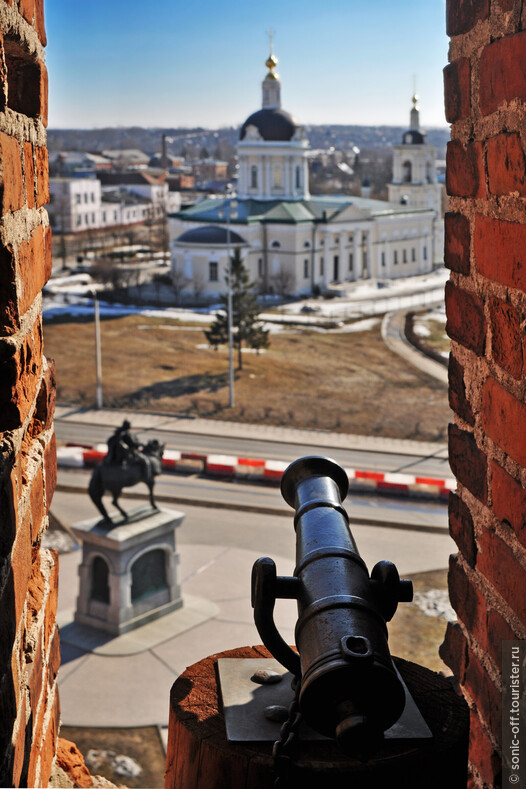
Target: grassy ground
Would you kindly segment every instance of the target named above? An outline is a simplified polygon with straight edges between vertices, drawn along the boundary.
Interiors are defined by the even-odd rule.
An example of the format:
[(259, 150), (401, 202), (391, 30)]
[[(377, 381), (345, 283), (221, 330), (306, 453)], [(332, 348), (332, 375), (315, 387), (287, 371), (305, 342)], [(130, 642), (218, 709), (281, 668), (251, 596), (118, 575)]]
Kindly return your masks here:
[[(381, 338), (379, 327), (367, 332), (347, 334), (297, 330), (272, 336), (270, 350), (261, 354), (244, 354), (242, 372), (236, 372), (234, 409), (228, 407), (227, 355), (225, 351), (197, 347), (206, 343), (202, 330), (195, 326), (179, 326), (174, 322), (135, 315), (101, 322), (104, 406), (194, 414), (203, 417), (423, 440), (444, 440), (449, 416), (446, 387), (415, 369), (387, 350)], [(45, 330), (45, 353), (56, 360), (58, 401), (90, 406), (95, 403), (94, 330), (92, 322), (46, 323)]]

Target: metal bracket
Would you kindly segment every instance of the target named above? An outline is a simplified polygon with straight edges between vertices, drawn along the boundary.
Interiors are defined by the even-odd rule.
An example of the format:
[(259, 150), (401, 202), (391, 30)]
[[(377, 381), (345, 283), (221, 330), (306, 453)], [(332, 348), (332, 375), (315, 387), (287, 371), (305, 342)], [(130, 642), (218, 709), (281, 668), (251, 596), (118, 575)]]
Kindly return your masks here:
[[(293, 675), (284, 668), (277, 660), (260, 658), (252, 659), (230, 658), (219, 658), (218, 663), (219, 678), (228, 740), (240, 742), (260, 741), (274, 741), (279, 737), (280, 723), (268, 720), (263, 713), (266, 707), (273, 705), (289, 706), (294, 696), (291, 686)], [(399, 719), (384, 735), (386, 739), (427, 739), (433, 736), (401, 676), (397, 671), (400, 680), (405, 690), (406, 700), (404, 711)], [(272, 685), (262, 685), (254, 683), (251, 679), (254, 672), (263, 669), (268, 669), (283, 676), (282, 681)], [(323, 740), (328, 739), (302, 722), (299, 732), (299, 740)]]

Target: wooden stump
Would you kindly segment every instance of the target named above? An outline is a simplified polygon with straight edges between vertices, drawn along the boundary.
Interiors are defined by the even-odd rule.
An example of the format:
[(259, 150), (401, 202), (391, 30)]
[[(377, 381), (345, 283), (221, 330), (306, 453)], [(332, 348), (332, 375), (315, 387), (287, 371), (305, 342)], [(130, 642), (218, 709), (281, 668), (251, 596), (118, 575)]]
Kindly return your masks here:
[[(450, 681), (438, 674), (416, 664), (395, 657), (396, 666), (433, 734), (433, 740), (385, 740), (379, 751), (366, 763), (344, 756), (334, 742), (323, 741), (298, 743), (293, 754), (294, 763), (289, 786), (304, 789), (423, 789), (466, 789), (467, 749), (469, 714), (464, 700), (456, 694)], [(210, 656), (188, 668), (173, 684), (170, 701), (170, 716), (165, 789), (270, 789), (273, 785), (272, 762), (272, 743), (236, 743), (227, 741), (217, 674), (217, 659), (222, 658), (254, 658), (271, 656), (264, 647), (244, 647)]]

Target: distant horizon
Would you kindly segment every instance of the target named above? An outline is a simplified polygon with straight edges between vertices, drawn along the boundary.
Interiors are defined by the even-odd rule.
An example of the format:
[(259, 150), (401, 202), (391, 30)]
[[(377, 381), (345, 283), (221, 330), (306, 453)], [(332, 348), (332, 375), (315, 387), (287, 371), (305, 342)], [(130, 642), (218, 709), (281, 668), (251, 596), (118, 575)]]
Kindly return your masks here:
[[(230, 129), (239, 129), (244, 121), (242, 121), (238, 124), (233, 125), (209, 126), (197, 125), (193, 126), (187, 125), (180, 126), (143, 125), (137, 123), (123, 124), (107, 124), (99, 126), (48, 126), (47, 131), (93, 131), (109, 129), (128, 129), (133, 128), (162, 130), (167, 129), (180, 130), (178, 129), (197, 130), (202, 130), (208, 132), (218, 131)], [(387, 128), (406, 129), (409, 124), (382, 123), (366, 124), (368, 123), (321, 122), (319, 123), (301, 123), (305, 127), (322, 127), (326, 126), (339, 127), (376, 128)], [(427, 125), (421, 124), (421, 128), (427, 130), (433, 130), (450, 131), (449, 124), (440, 125)]]

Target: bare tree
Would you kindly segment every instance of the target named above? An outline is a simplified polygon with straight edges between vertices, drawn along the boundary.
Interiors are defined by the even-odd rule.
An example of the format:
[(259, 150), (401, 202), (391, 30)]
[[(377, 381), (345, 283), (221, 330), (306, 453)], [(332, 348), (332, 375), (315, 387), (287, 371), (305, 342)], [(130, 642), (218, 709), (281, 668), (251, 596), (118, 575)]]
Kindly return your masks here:
[(281, 265), (279, 270), (271, 279), (272, 284), (276, 292), (283, 298), (292, 294), (294, 286), (294, 278), (293, 274), (282, 266)]
[[(175, 295), (176, 305), (179, 306), (183, 292), (188, 284), (188, 281), (182, 269), (176, 269), (172, 271), (171, 278), (171, 284)], [(195, 285), (194, 287), (194, 293), (195, 291)]]
[(192, 282), (194, 297), (196, 302), (199, 302), (204, 292), (205, 288), (205, 281), (204, 277), (201, 272), (195, 272), (192, 278)]

